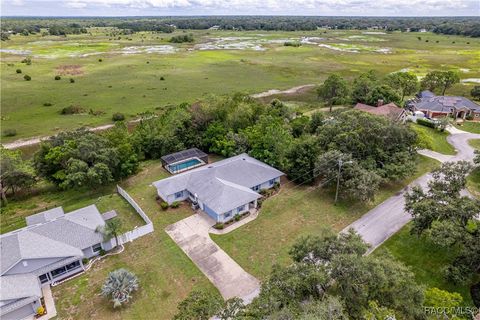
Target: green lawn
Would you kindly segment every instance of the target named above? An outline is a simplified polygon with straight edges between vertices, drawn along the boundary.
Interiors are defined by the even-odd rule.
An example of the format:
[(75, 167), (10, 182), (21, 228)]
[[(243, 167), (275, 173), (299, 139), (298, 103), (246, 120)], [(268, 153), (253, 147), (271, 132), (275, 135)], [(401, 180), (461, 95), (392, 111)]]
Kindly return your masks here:
[(469, 291), (469, 285), (455, 285), (446, 281), (443, 275), (443, 269), (454, 260), (456, 252), (453, 250), (448, 250), (440, 247), (432, 243), (424, 236), (419, 237), (410, 234), (411, 225), (408, 224), (378, 248), (373, 254), (380, 254), (387, 250), (396, 258), (410, 267), (418, 283), (423, 284), (428, 287), (435, 287), (452, 292), (457, 292), (462, 295), (466, 304), (473, 305)]
[(455, 125), (458, 129), (469, 132), (474, 133), (480, 134), (480, 122), (466, 121), (468, 122), (465, 122), (461, 125)]
[(292, 244), (301, 236), (311, 234), (320, 234), (329, 228), (339, 231), (352, 222), (357, 219), (369, 210), (400, 190), (415, 178), (439, 165), (438, 161), (419, 155), (417, 163), (417, 170), (416, 174), (401, 182), (383, 186), (376, 199), (373, 203), (355, 203), (344, 202), (334, 205), (333, 201), (334, 195), (331, 190), (319, 189), (312, 186), (293, 186), (289, 183), (283, 183), (280, 193), (264, 202), (258, 218), (244, 226), (226, 235), (211, 235), (212, 239), (246, 270), (261, 279), (265, 278), (269, 273), (273, 264), (285, 264), (289, 263), (288, 251)]
[(452, 155), (456, 153), (454, 148), (447, 140), (449, 133), (445, 131), (441, 132), (438, 130), (424, 126), (412, 123), (411, 126), (417, 133), (421, 142), (421, 148), (429, 149), (443, 154)]
[[(21, 64), (22, 56), (2, 52), (0, 66), (1, 103), (2, 107), (1, 122), (2, 130), (15, 129), (18, 136), (1, 138), (3, 142), (40, 135), (49, 135), (65, 129), (109, 123), (114, 112), (124, 113), (129, 120), (141, 112), (158, 110), (166, 105), (194, 101), (211, 94), (228, 94), (239, 91), (254, 93), (276, 88), (283, 89), (311, 83), (320, 84), (331, 72), (337, 72), (349, 80), (360, 73), (372, 69), (383, 75), (406, 68), (420, 76), (431, 70), (440, 69), (458, 70), (462, 78), (480, 78), (480, 39), (426, 33), (421, 37), (429, 40), (428, 51), (424, 42), (418, 42), (416, 34), (395, 32), (377, 36), (381, 41), (369, 41), (373, 36), (354, 38), (349, 37), (362, 35), (362, 31), (352, 30), (285, 32), (229, 31), (193, 30), (196, 44), (171, 44), (167, 41), (172, 35), (155, 34), (147, 32), (124, 36), (118, 41), (107, 34), (111, 31), (96, 27), (93, 34), (71, 35), (64, 37), (33, 35), (27, 36), (13, 35), (9, 41), (2, 42), (2, 49), (19, 50), (30, 50), (33, 56), (31, 65)], [(219, 37), (248, 37), (260, 42), (265, 51), (245, 50), (195, 50), (193, 46)], [(334, 46), (345, 44), (370, 48), (356, 53), (338, 51), (316, 45), (303, 45), (299, 48), (285, 47), (280, 40), (288, 38), (299, 38), (303, 36), (323, 37), (322, 43)], [(177, 51), (173, 53), (144, 53), (125, 54), (120, 50), (130, 47), (142, 48), (160, 45), (173, 45)], [(281, 97), (305, 105), (306, 112), (310, 104), (317, 105), (315, 92), (299, 97)], [(457, 84), (446, 93), (468, 96), (474, 83)], [(60, 115), (60, 109), (74, 104), (85, 109), (85, 113), (73, 115)], [(386, 54), (369, 50), (377, 48), (390, 48), (392, 53)], [(53, 77), (65, 70), (70, 72), (57, 81)], [(23, 79), (25, 73), (32, 77), (31, 82)], [(21, 69), (22, 73), (17, 74), (15, 69)]]

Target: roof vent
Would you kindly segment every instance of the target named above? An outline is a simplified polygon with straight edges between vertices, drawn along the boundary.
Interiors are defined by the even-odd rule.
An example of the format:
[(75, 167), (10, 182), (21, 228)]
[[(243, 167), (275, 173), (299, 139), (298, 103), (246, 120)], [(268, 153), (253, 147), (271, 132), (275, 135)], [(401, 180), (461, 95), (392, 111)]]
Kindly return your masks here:
[(246, 160), (246, 158), (241, 159), (244, 160)]
[(213, 168), (213, 166), (208, 166), (208, 168)]

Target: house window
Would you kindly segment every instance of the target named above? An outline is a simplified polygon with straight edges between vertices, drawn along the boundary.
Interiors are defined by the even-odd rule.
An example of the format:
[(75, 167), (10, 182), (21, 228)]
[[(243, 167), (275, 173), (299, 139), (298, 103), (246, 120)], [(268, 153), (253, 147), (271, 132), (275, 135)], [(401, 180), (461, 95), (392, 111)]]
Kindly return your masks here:
[(476, 117), (480, 117), (480, 114), (479, 113), (475, 113), (474, 116)]
[(261, 190), (260, 189), (260, 185), (256, 185), (258, 186), (254, 186), (252, 189), (252, 190), (257, 191)]
[(100, 252), (98, 251), (102, 250), (101, 244), (99, 243), (97, 244), (95, 244), (92, 248), (93, 252)]
[(276, 179), (271, 179), (269, 182), (270, 186), (274, 185), (276, 181)]
[(65, 266), (66, 270), (69, 271), (77, 268), (80, 267), (80, 261), (78, 260)]
[(180, 192), (175, 193), (175, 199), (181, 198), (183, 196), (183, 192), (182, 191)]
[(51, 272), (53, 278), (55, 278), (63, 274), (67, 271), (65, 266), (58, 268), (52, 271)]
[(237, 212), (241, 212), (245, 209), (245, 205), (241, 205), (243, 206), (239, 206), (237, 209)]
[(48, 276), (47, 274), (43, 274), (39, 276), (40, 281), (42, 284), (48, 282), (49, 280)]
[(224, 213), (224, 218), (227, 218), (231, 216), (231, 211)]

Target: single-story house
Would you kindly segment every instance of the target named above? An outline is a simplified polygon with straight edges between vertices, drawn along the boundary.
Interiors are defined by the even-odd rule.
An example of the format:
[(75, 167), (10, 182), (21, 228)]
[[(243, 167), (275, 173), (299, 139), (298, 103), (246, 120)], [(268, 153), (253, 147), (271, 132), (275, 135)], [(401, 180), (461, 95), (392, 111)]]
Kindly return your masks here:
[(99, 254), (101, 250), (108, 250), (112, 248), (111, 241), (105, 242), (101, 233), (96, 229), (105, 225), (105, 221), (95, 205), (91, 205), (65, 214), (63, 208), (59, 207), (30, 216), (26, 218), (27, 226), (0, 236), (0, 318), (12, 320), (21, 319), (35, 314), (40, 306), (41, 292), (41, 287), (66, 278), (83, 271), (84, 267), (82, 258), (90, 258)]
[(173, 174), (179, 173), (188, 170), (204, 165), (208, 163), (208, 155), (202, 151), (196, 148), (189, 149), (166, 155), (161, 157), (162, 166), (168, 171)]
[(404, 109), (399, 107), (394, 103), (383, 104), (380, 100), (376, 106), (372, 106), (360, 103), (357, 103), (353, 108), (359, 110), (366, 112), (376, 115), (382, 116), (390, 119), (397, 122), (405, 122), (407, 115)]
[(430, 91), (426, 90), (417, 94), (416, 98), (407, 102), (407, 106), (413, 111), (421, 111), (429, 118), (451, 116), (457, 119), (466, 119), (466, 117), (470, 117), (476, 121), (480, 121), (480, 105), (479, 105), (464, 97), (456, 96), (437, 96)]
[(268, 189), (280, 183), (280, 178), (284, 173), (262, 162), (251, 157), (245, 153), (229, 158), (164, 179), (153, 183), (160, 198), (170, 204), (177, 201), (189, 200), (195, 208), (199, 208), (205, 212), (217, 222), (225, 222), (231, 220), (234, 216), (248, 211), (257, 207), (257, 200), (262, 197), (259, 192), (264, 189)]

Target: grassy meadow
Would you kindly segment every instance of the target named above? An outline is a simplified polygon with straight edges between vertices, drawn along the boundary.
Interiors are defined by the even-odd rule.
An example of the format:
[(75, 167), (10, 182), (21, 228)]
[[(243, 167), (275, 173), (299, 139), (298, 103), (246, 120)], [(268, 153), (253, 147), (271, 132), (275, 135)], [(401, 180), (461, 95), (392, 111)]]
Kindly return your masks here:
[[(11, 137), (2, 136), (2, 143), (22, 138), (54, 134), (60, 130), (110, 123), (113, 112), (121, 112), (131, 119), (143, 112), (154, 112), (169, 104), (192, 102), (210, 94), (225, 94), (238, 91), (254, 93), (276, 88), (284, 89), (299, 85), (320, 83), (333, 71), (349, 79), (361, 72), (373, 69), (382, 74), (403, 70), (413, 71), (420, 77), (432, 69), (450, 69), (458, 71), (463, 79), (480, 79), (480, 39), (422, 33), (404, 33), (370, 34), (360, 31), (320, 30), (308, 32), (212, 31), (186, 31), (194, 34), (195, 44), (172, 44), (168, 42), (171, 36), (183, 33), (165, 34), (145, 32), (130, 35), (112, 36), (110, 28), (91, 28), (87, 34), (63, 37), (34, 35), (26, 36), (16, 35), (1, 44), (1, 80), (2, 130), (15, 129), (18, 135)], [(448, 93), (467, 95), (475, 83), (456, 84)], [(73, 115), (60, 115), (61, 109), (70, 105), (78, 106), (84, 111)], [(307, 41), (299, 48), (282, 46), (285, 41), (299, 40)], [(32, 57), (31, 66), (21, 62), (25, 56)], [(24, 81), (24, 74), (32, 77), (31, 81)], [(62, 80), (54, 80), (55, 75), (60, 75)]]

